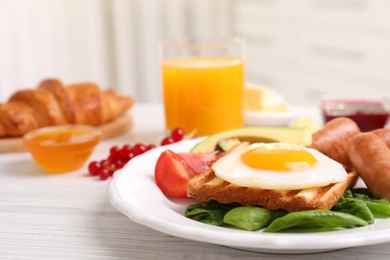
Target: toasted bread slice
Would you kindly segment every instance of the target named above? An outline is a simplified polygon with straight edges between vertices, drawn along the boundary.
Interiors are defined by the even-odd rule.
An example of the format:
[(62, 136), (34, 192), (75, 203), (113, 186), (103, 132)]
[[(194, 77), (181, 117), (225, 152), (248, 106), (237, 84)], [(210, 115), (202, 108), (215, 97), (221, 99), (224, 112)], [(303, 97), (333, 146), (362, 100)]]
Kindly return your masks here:
[(332, 208), (341, 197), (346, 189), (356, 182), (358, 175), (355, 171), (348, 174), (346, 180), (338, 183), (332, 184), (322, 187), (311, 188), (299, 190), (280, 191), (274, 190), (267, 190), (259, 188), (243, 187), (232, 184), (223, 180), (215, 175), (211, 168), (189, 180), (187, 188), (187, 196), (195, 199), (201, 202), (206, 202), (211, 200), (215, 200), (222, 204), (227, 204), (236, 202), (246, 206), (262, 206), (270, 210), (284, 209), (290, 212), (315, 209), (324, 209), (328, 210)]

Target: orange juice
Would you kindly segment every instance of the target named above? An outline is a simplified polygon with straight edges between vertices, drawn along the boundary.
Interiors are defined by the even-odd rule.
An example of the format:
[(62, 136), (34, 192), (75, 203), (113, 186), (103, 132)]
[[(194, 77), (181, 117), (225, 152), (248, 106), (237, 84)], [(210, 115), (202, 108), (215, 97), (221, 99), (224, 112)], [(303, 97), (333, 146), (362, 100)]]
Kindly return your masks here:
[(242, 60), (238, 58), (220, 57), (196, 57), (168, 60), (164, 61), (162, 65), (164, 103), (165, 108), (166, 125), (169, 131), (176, 127), (182, 127), (186, 134), (193, 133), (197, 136), (209, 135), (227, 129), (243, 126), (242, 98), (244, 81), (244, 64)]

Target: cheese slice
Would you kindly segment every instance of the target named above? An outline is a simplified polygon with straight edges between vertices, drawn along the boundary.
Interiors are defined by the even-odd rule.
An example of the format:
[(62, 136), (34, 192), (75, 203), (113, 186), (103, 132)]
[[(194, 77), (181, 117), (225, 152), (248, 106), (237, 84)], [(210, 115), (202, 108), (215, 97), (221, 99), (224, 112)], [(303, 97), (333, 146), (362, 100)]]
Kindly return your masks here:
[(245, 112), (246, 111), (272, 112), (288, 112), (289, 106), (282, 96), (278, 95), (275, 91), (269, 88), (263, 86), (247, 83), (244, 89), (243, 102)]

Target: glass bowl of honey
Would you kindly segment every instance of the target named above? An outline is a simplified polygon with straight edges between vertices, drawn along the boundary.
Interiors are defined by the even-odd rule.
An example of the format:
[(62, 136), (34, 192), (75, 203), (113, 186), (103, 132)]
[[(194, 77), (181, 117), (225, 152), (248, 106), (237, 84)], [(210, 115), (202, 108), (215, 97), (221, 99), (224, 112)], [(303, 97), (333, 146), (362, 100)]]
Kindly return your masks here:
[(351, 93), (347, 94), (329, 94), (324, 96), (321, 100), (321, 107), (323, 118), (325, 123), (337, 117), (346, 117), (350, 118), (356, 122), (362, 132), (366, 132), (385, 127), (388, 121), (390, 110), (390, 102), (388, 97), (380, 95), (367, 93), (363, 94), (355, 93), (356, 94)]
[(90, 156), (93, 150), (100, 140), (100, 131), (95, 127), (84, 125), (62, 125), (58, 126), (52, 126), (40, 128), (29, 132), (23, 136), (23, 145), (31, 154), (36, 163), (47, 172), (52, 173), (60, 173), (72, 171), (81, 168), (86, 161)]

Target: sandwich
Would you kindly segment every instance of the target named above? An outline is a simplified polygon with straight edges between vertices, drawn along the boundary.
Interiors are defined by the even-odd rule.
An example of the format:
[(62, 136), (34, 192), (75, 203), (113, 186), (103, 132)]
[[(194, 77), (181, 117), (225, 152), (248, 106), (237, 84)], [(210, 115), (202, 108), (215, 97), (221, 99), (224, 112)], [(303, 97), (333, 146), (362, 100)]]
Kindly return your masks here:
[(261, 206), (270, 210), (284, 209), (289, 212), (318, 209), (329, 210), (340, 200), (345, 190), (354, 185), (358, 177), (358, 173), (346, 171), (343, 165), (314, 149), (302, 146), (284, 143), (264, 143), (246, 144), (242, 143), (232, 149), (224, 156), (214, 163), (210, 169), (190, 179), (187, 185), (187, 196), (201, 202), (216, 201), (222, 204), (238, 203), (244, 206)]

